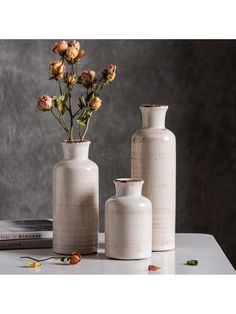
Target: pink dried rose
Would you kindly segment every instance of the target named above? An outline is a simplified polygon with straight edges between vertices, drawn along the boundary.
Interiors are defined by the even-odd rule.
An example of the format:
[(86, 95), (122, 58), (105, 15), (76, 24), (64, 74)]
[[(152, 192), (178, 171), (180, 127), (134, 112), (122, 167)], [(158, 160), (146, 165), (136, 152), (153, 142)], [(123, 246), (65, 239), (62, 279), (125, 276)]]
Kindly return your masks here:
[(38, 109), (44, 111), (48, 111), (52, 110), (53, 106), (52, 97), (51, 97), (47, 95), (44, 95), (40, 97), (37, 104)]
[(78, 78), (78, 83), (82, 85), (87, 88), (92, 87), (96, 82), (96, 75), (95, 71), (89, 70), (88, 71), (84, 71)]
[(103, 74), (103, 81), (105, 85), (108, 85), (115, 79), (116, 75), (116, 65), (112, 64), (111, 64), (107, 67), (108, 68), (104, 70), (102, 74)]
[(50, 74), (57, 80), (62, 80), (65, 72), (66, 72), (66, 67), (63, 61), (64, 60), (59, 60), (52, 62), (50, 65)]
[(149, 271), (156, 271), (160, 269), (160, 267), (155, 265), (149, 265), (148, 268)]
[(116, 65), (111, 64), (109, 65), (107, 71), (108, 69), (108, 74), (112, 76), (116, 75)]
[(75, 48), (79, 51), (80, 49), (80, 45), (79, 41), (73, 40), (72, 40), (68, 42), (68, 46), (70, 47), (74, 47)]
[(63, 40), (56, 42), (53, 49), (53, 52), (59, 55), (63, 56), (65, 53), (68, 47), (68, 45), (67, 41)]
[(95, 111), (96, 111), (101, 107), (102, 101), (99, 97), (95, 96), (94, 96), (89, 100), (89, 104), (88, 102), (90, 108)]

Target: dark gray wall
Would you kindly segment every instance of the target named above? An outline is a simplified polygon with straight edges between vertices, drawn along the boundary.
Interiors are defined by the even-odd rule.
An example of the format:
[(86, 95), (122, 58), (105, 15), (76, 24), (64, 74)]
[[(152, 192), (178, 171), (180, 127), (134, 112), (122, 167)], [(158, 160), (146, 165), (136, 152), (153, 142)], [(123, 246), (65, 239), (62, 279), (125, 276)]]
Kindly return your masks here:
[[(236, 118), (236, 41), (168, 41), (98, 40), (84, 41), (80, 43), (87, 53), (81, 64), (80, 70), (91, 68), (100, 71), (110, 63), (117, 63), (118, 71), (117, 80), (104, 94), (103, 106), (94, 116), (88, 136), (92, 142), (90, 156), (100, 167), (100, 191), (101, 231), (103, 227), (104, 201), (114, 193), (113, 178), (130, 176), (130, 141), (132, 133), (141, 126), (141, 118), (138, 106), (143, 103), (159, 103), (168, 104), (167, 125), (177, 136), (177, 231), (210, 233), (214, 235), (231, 261), (236, 267)], [(24, 41), (2, 41), (0, 43), (0, 131), (1, 135), (0, 146), (0, 219), (51, 217), (52, 169), (54, 164), (62, 158), (60, 142), (64, 137), (63, 131), (50, 114), (38, 111), (36, 107), (37, 97), (45, 93), (54, 94), (58, 92), (54, 81), (48, 81), (48, 63), (54, 60), (55, 56), (51, 51), (54, 41)]]

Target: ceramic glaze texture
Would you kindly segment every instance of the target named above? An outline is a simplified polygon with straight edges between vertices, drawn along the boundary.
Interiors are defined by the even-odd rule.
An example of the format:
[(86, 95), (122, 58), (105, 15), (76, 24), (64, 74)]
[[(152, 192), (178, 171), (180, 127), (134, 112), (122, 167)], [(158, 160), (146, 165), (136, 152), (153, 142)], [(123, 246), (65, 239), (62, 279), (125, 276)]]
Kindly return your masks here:
[(143, 180), (122, 179), (118, 179), (114, 181), (116, 188), (116, 195), (106, 201), (105, 208), (105, 254), (107, 257), (119, 259), (143, 259), (151, 256), (152, 242), (152, 205), (150, 200), (141, 195)]
[(175, 248), (175, 234), (176, 190), (176, 144), (175, 135), (169, 130), (165, 128), (165, 117), (168, 106), (154, 105), (144, 105), (140, 107), (142, 114), (142, 118), (143, 124), (142, 129), (138, 130), (132, 137), (131, 157), (131, 176), (144, 179), (143, 194), (152, 201), (153, 214), (152, 241), (152, 251), (170, 250)]
[(81, 254), (88, 254), (97, 252), (98, 240), (98, 217), (99, 213), (98, 188), (98, 167), (94, 162), (88, 159), (88, 154), (90, 143), (89, 141), (73, 143), (62, 142), (64, 155), (64, 159), (55, 165), (53, 172), (53, 248), (54, 252), (62, 254), (70, 254), (78, 250)]

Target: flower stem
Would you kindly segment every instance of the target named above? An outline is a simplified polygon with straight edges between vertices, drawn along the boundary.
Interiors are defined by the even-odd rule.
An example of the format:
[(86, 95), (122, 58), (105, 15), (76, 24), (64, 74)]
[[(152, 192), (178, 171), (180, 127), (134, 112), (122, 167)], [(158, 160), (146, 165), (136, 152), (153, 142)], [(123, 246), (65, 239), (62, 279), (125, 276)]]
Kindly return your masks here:
[(72, 117), (73, 117), (73, 120), (81, 111), (81, 109), (78, 110), (74, 113)]
[(55, 257), (51, 257), (43, 259), (38, 259), (28, 256), (23, 256), (19, 258), (24, 259), (30, 259), (37, 262), (41, 262), (46, 261), (52, 259), (63, 259), (61, 258), (66, 257), (68, 256)]
[(62, 123), (62, 120), (57, 117), (55, 113), (51, 110), (51, 112), (53, 115), (62, 126), (64, 129), (67, 135), (68, 139), (69, 139), (70, 134), (68, 129), (67, 126)]
[(84, 132), (81, 138), (82, 142), (83, 141), (87, 133), (89, 127), (89, 123), (91, 118), (91, 116), (87, 121), (86, 127)]
[(70, 133), (71, 141), (73, 141), (73, 120), (72, 107), (71, 100), (71, 96), (69, 96), (69, 108), (70, 122)]
[(62, 90), (61, 83), (62, 82), (58, 81), (59, 86), (60, 94), (63, 95)]

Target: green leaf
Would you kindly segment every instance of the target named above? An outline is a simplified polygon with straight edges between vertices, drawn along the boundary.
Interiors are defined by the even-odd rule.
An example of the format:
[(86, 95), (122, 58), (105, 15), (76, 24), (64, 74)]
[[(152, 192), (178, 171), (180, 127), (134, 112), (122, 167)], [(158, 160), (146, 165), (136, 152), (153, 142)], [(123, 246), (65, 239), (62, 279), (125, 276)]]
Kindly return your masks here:
[(82, 94), (79, 98), (79, 108), (82, 109), (86, 107), (86, 103), (83, 95)]
[(65, 113), (66, 107), (66, 106), (64, 101), (65, 97), (64, 95), (59, 95), (61, 96), (53, 96), (54, 106), (55, 104), (55, 106), (62, 115)]
[(85, 111), (85, 113), (81, 116), (79, 116), (77, 120), (76, 119), (78, 125), (82, 126), (86, 126), (90, 117), (91, 117), (91, 112), (87, 111)]
[(68, 97), (71, 97), (71, 92), (70, 91), (66, 92), (66, 94), (64, 96), (64, 102), (68, 102), (66, 101), (70, 98)]
[(193, 266), (197, 266), (198, 265), (198, 261), (196, 260), (189, 260), (184, 264), (186, 265)]

